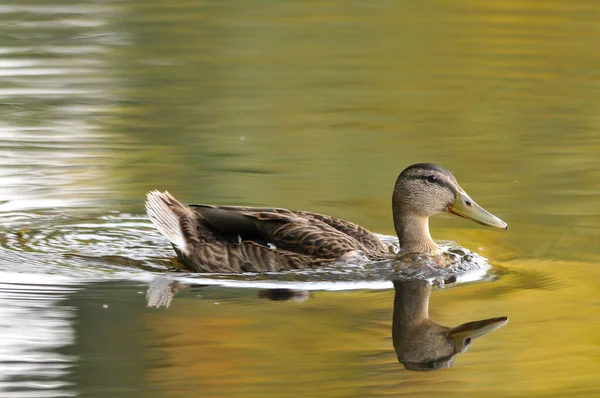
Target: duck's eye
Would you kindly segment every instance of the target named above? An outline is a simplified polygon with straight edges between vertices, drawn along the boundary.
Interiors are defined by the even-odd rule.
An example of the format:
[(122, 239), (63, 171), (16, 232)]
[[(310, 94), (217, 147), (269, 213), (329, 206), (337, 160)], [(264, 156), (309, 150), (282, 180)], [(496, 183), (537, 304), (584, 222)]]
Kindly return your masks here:
[(465, 346), (469, 346), (471, 344), (472, 340), (469, 336), (468, 338), (467, 338), (464, 340), (464, 344)]
[(431, 183), (436, 183), (438, 180), (437, 176), (433, 175), (431, 175), (427, 177), (427, 180)]

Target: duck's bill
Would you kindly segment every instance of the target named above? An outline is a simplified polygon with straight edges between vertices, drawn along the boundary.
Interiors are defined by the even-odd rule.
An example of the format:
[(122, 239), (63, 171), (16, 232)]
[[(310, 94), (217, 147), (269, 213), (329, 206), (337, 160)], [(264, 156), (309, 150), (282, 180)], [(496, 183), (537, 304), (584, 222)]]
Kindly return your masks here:
[(460, 191), (454, 203), (445, 211), (466, 218), (487, 226), (508, 230), (508, 225), (502, 220), (488, 212), (477, 204), (463, 191)]

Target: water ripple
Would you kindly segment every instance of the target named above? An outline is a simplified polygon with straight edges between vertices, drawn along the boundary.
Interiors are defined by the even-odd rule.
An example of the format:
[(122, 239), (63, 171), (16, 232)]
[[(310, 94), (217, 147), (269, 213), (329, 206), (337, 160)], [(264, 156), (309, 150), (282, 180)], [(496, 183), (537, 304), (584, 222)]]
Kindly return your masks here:
[[(170, 245), (144, 216), (122, 213), (94, 216), (85, 219), (73, 218), (67, 214), (47, 214), (34, 217), (26, 213), (16, 212), (7, 214), (5, 219), (11, 231), (0, 238), (3, 255), (0, 261), (0, 268), (16, 272), (39, 272), (77, 277), (81, 280), (128, 279), (150, 281), (158, 274), (167, 274), (179, 280), (197, 283), (247, 287), (271, 287), (276, 285), (295, 284), (307, 289), (343, 290), (361, 288), (378, 289), (391, 287), (390, 281), (396, 279), (428, 279), (470, 281), (486, 277), (490, 267), (486, 259), (451, 242), (440, 242), (445, 253), (453, 258), (453, 265), (446, 268), (440, 268), (424, 258), (418, 259), (414, 263), (403, 262), (401, 258), (393, 261), (346, 264), (334, 264), (324, 268), (273, 273), (217, 274), (203, 274), (183, 273), (174, 268), (171, 262), (175, 255)], [(398, 245), (397, 237), (379, 235), (385, 243), (397, 249)]]
[(5, 398), (19, 391), (19, 396), (26, 392), (30, 396), (73, 396), (77, 395), (71, 390), (72, 385), (66, 379), (78, 358), (60, 353), (59, 349), (74, 344), (75, 334), (72, 325), (75, 314), (74, 309), (58, 304), (70, 294), (75, 292), (79, 289), (71, 284), (71, 278), (46, 275), (35, 276), (6, 272), (1, 272), (3, 283), (0, 283), (0, 328), (2, 335), (0, 342), (0, 391)]

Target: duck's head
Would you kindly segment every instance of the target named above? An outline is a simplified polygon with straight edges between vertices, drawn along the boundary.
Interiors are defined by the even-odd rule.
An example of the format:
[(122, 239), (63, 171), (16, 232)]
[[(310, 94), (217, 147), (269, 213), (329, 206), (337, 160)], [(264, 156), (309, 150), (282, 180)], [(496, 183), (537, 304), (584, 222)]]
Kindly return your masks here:
[(408, 166), (397, 178), (392, 198), (395, 227), (403, 250), (429, 252), (436, 252), (437, 248), (429, 236), (428, 218), (433, 215), (446, 212), (470, 219), (484, 225), (507, 230), (508, 226), (505, 222), (488, 212), (471, 199), (467, 193), (461, 188), (456, 179), (449, 171), (438, 165), (427, 163), (421, 163)]

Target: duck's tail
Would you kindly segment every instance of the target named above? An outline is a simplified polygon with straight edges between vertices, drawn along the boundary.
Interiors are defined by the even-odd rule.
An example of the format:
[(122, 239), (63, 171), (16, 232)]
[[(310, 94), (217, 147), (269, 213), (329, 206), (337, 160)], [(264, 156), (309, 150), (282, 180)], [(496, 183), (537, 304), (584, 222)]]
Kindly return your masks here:
[(152, 222), (161, 233), (183, 254), (189, 254), (190, 240), (198, 240), (194, 235), (195, 225), (195, 219), (193, 211), (176, 200), (172, 195), (167, 192), (160, 192), (155, 190), (147, 193), (147, 200), (145, 205), (147, 214)]

